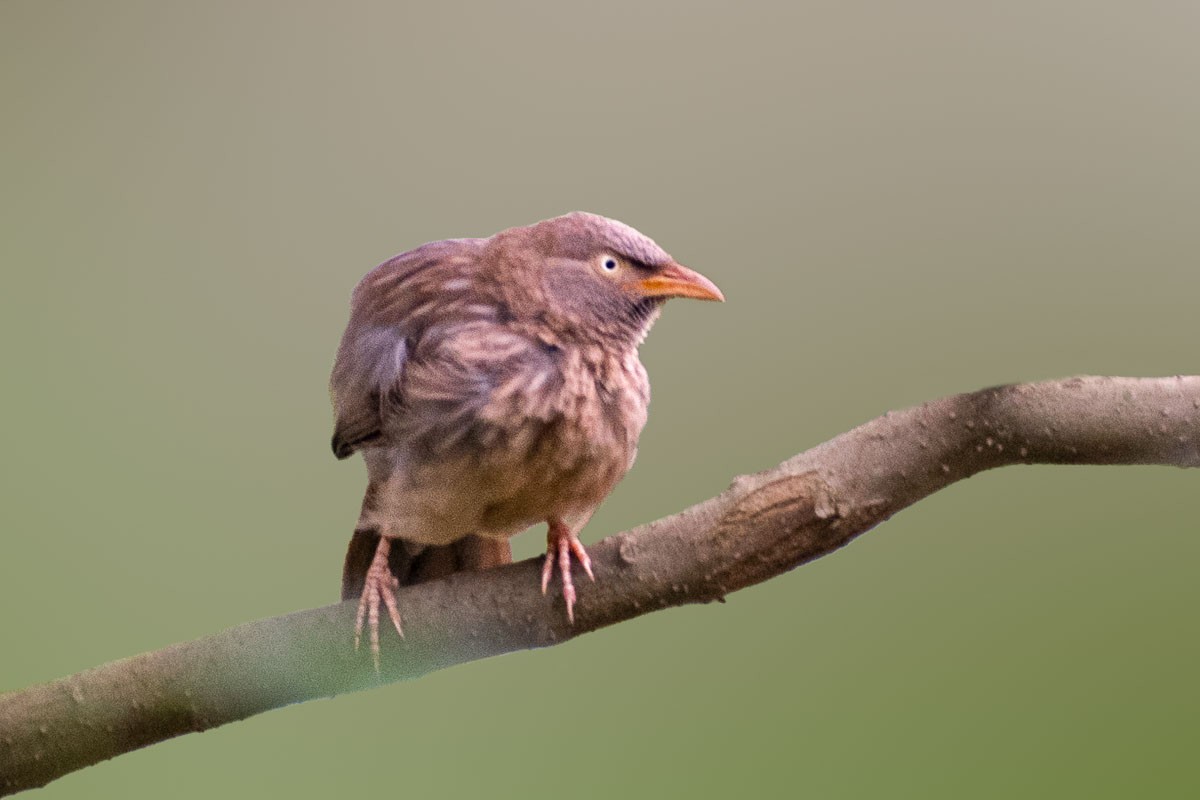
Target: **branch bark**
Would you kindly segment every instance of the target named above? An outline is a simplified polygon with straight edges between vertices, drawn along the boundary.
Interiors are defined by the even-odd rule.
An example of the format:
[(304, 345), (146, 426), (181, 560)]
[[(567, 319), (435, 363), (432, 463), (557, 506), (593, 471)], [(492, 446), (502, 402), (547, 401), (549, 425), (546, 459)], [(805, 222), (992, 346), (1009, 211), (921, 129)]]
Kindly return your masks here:
[(385, 637), (381, 673), (375, 673), (370, 656), (352, 647), (353, 601), (244, 624), (211, 636), (124, 659), (48, 683), (0, 696), (0, 795), (37, 787), (77, 769), (174, 736), (210, 728), (288, 704), (417, 677), (439, 668), (516, 650), (544, 647), (662, 608), (722, 599), (727, 593), (771, 578), (841, 547), (900, 510), (950, 484), (987, 469), (1014, 464), (1149, 464), (1200, 467), (1200, 376), (1145, 379), (1096, 377), (997, 387), (940, 399), (903, 411), (889, 413), (761, 473), (736, 478), (726, 492), (679, 513), (606, 539), (589, 549), (600, 580), (581, 594), (574, 626), (567, 623), (561, 599), (536, 592), (539, 564), (534, 560), (406, 588), (398, 596), (406, 618), (406, 638)]

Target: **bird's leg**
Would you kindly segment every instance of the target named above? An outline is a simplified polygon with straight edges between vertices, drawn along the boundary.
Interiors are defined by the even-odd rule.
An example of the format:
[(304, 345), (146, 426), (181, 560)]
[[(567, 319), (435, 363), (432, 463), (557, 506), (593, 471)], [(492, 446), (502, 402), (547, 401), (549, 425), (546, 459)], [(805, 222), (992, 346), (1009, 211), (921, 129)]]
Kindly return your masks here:
[(576, 591), (573, 584), (571, 573), (572, 564), (571, 560), (572, 554), (578, 560), (591, 580), (595, 580), (590, 558), (576, 534), (561, 519), (549, 519), (548, 523), (547, 550), (543, 566), (541, 586), (543, 595), (546, 595), (555, 563), (557, 563), (563, 586), (562, 592), (566, 605), (568, 619), (573, 623), (573, 609), (576, 599)]
[(381, 536), (372, 561), (365, 576), (365, 583), (357, 610), (355, 626), (355, 649), (359, 648), (365, 618), (370, 630), (370, 642), (376, 671), (379, 672), (380, 662), (379, 629), (379, 605), (381, 601), (385, 604), (392, 622), (399, 635), (403, 638), (401, 622), (394, 591), (399, 585), (399, 581), (392, 573), (389, 566), (389, 556), (391, 541), (387, 536)]

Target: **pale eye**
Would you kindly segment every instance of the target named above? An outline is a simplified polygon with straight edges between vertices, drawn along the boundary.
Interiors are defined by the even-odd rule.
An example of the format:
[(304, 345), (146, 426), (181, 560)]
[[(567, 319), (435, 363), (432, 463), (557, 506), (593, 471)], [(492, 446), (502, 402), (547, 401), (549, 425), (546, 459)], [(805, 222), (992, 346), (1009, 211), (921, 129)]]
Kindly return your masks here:
[(611, 256), (604, 256), (601, 262), (601, 265), (604, 270), (608, 272), (615, 272), (619, 265), (617, 260)]

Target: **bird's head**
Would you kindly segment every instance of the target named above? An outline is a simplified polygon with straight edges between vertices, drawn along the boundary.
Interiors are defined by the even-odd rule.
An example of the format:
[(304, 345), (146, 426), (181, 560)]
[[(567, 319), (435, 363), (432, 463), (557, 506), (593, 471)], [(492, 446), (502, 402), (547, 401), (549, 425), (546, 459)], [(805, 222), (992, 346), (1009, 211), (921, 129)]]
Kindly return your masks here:
[(666, 300), (676, 297), (724, 301), (722, 293), (712, 281), (675, 261), (671, 256), (648, 237), (622, 222), (589, 213), (575, 212), (522, 228), (511, 229), (493, 237), (507, 267), (506, 281), (525, 296), (508, 295), (514, 310), (526, 309), (561, 336), (612, 339), (636, 345), (642, 340)]

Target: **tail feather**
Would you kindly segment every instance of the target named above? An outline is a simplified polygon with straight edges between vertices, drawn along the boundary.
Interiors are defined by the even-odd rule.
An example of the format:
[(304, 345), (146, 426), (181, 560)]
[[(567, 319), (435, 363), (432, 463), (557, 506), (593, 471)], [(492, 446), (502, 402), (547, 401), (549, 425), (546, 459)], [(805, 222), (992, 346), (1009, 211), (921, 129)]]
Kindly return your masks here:
[[(494, 539), (471, 535), (449, 545), (441, 546), (425, 546), (402, 539), (390, 549), (389, 566), (401, 585), (410, 585), (447, 576), (460, 571), (475, 571), (510, 563), (512, 559), (511, 548), (507, 539)], [(344, 563), (342, 582), (342, 600), (357, 599), (362, 595), (366, 574), (373, 558), (380, 538), (378, 533), (372, 530), (355, 530), (349, 543)]]

